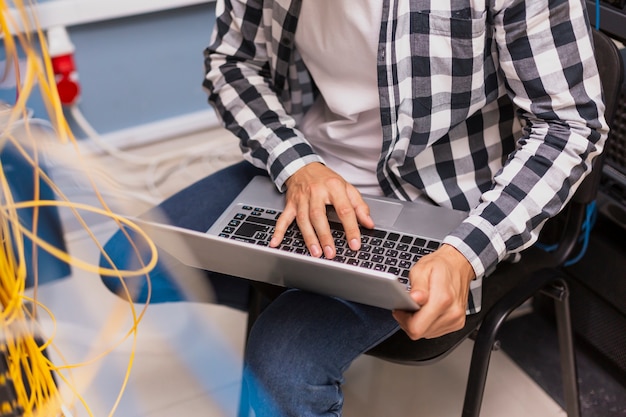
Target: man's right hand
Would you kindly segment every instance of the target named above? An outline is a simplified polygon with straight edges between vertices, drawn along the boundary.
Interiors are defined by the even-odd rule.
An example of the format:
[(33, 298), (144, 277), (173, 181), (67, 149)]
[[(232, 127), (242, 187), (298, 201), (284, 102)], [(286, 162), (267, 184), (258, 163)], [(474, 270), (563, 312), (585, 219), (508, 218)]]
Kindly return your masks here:
[(323, 255), (330, 259), (337, 255), (326, 212), (326, 205), (333, 206), (343, 226), (350, 249), (355, 250), (360, 249), (361, 243), (359, 224), (367, 228), (374, 228), (374, 223), (371, 217), (369, 208), (356, 188), (347, 182), (339, 175), (321, 163), (311, 163), (300, 169), (286, 181), (286, 198), (285, 209), (277, 221), (270, 246), (275, 247), (279, 246), (289, 226), (295, 219), (306, 245), (312, 256), (319, 257)]

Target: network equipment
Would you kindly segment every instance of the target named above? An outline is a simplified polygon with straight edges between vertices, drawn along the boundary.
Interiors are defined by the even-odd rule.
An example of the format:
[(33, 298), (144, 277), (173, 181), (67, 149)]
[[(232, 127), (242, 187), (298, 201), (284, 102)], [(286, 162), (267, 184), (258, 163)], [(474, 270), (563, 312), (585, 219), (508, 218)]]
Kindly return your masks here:
[(620, 40), (626, 40), (626, 0), (586, 0), (588, 10), (591, 23), (604, 32)]

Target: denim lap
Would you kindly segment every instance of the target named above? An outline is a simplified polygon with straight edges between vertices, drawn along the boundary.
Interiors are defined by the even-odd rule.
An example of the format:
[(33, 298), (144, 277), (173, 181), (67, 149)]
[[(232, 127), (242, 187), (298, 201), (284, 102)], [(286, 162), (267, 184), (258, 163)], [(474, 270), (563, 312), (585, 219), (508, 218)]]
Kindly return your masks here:
[(344, 372), (357, 357), (399, 329), (390, 311), (298, 290), (289, 290), (281, 295), (265, 309), (256, 322), (249, 337), (245, 360), (245, 380), (250, 393), (250, 401), (257, 417), (303, 417), (340, 416), (343, 400), (341, 387)]

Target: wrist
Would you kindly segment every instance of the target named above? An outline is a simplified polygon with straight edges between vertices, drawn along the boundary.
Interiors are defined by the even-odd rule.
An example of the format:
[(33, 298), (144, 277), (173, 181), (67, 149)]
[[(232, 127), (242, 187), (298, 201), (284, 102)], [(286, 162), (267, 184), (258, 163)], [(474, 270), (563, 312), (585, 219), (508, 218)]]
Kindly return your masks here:
[(463, 254), (453, 246), (448, 244), (443, 244), (439, 249), (441, 253), (454, 267), (467, 282), (473, 281), (476, 277), (475, 272), (471, 264)]
[(304, 178), (310, 177), (315, 178), (316, 176), (315, 170), (319, 168), (325, 166), (319, 162), (311, 162), (304, 165), (293, 173), (286, 179), (284, 183), (287, 188), (294, 183), (300, 181)]

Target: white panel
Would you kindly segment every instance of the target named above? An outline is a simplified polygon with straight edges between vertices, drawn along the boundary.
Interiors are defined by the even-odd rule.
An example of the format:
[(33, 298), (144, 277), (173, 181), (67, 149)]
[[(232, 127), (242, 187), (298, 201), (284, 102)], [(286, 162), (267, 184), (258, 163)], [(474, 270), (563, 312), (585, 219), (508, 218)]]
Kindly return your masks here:
[[(100, 139), (104, 142), (108, 143), (120, 149), (124, 149), (138, 147), (168, 139), (179, 137), (205, 130), (221, 126), (220, 122), (213, 109), (209, 109), (199, 111), (128, 128), (101, 135)], [(98, 146), (88, 141), (81, 140), (79, 142), (82, 154), (91, 154), (98, 153), (102, 151)]]
[[(34, 5), (34, 9), (39, 21), (39, 26), (43, 29), (55, 26), (69, 26), (118, 18), (201, 4), (214, 2), (216, 0), (55, 0)], [(14, 9), (12, 13), (17, 21), (21, 21)]]

